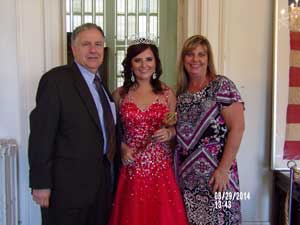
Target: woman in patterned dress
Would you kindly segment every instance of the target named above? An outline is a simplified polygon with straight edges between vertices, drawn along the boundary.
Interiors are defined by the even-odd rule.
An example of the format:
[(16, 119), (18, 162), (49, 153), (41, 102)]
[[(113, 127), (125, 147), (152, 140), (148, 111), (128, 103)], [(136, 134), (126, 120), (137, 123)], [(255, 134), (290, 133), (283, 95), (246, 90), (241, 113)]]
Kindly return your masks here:
[(176, 169), (179, 183), (183, 196), (188, 218), (191, 225), (234, 225), (241, 224), (240, 201), (232, 198), (239, 192), (239, 182), (236, 157), (242, 137), (244, 129), (244, 107), (240, 94), (235, 85), (231, 80), (224, 76), (216, 75), (213, 59), (212, 49), (208, 40), (204, 36), (196, 35), (187, 39), (184, 43), (179, 64), (179, 68), (177, 88), (177, 104), (176, 108), (178, 120), (177, 123), (177, 140), (176, 153), (177, 167)]
[(175, 137), (175, 129), (173, 125), (165, 122), (165, 116), (172, 112), (174, 113), (176, 104), (176, 97), (173, 91), (159, 80), (162, 70), (157, 48), (151, 40), (140, 38), (131, 43), (127, 51), (127, 55), (123, 62), (124, 72), (124, 82), (123, 86), (115, 91), (113, 95), (119, 107), (120, 116), (124, 131), (122, 147), (122, 157), (123, 165), (121, 169), (117, 190), (109, 225), (188, 225), (184, 205), (180, 191), (177, 185), (173, 168), (173, 152), (168, 142)]

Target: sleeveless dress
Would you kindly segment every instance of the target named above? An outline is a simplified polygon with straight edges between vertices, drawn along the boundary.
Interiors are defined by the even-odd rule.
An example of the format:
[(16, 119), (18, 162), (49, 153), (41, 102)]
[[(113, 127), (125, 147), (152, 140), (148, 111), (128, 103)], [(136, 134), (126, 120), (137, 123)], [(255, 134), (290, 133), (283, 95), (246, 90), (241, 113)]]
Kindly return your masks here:
[(129, 92), (121, 101), (119, 111), (124, 130), (124, 136), (123, 141), (134, 150), (134, 155), (135, 161), (127, 165), (122, 165), (109, 225), (188, 225), (181, 193), (176, 183), (173, 168), (173, 153), (168, 144), (156, 142), (151, 138), (155, 131), (161, 128), (163, 125), (162, 121), (166, 112), (169, 112), (166, 95), (159, 95), (156, 100), (145, 109), (140, 109), (134, 102)]
[(177, 113), (177, 142), (176, 151), (177, 171), (180, 188), (182, 192), (189, 222), (192, 225), (236, 225), (241, 223), (240, 200), (236, 197), (239, 192), (239, 181), (237, 164), (235, 160), (230, 168), (229, 181), (229, 187), (222, 193), (213, 194), (211, 185), (208, 184), (209, 179), (219, 164), (222, 157), (228, 132), (228, 129), (221, 114), (221, 110), (235, 102), (239, 102), (243, 103), (239, 92), (233, 82), (224, 76), (219, 75), (200, 91), (195, 93), (185, 92), (178, 96), (176, 109)]

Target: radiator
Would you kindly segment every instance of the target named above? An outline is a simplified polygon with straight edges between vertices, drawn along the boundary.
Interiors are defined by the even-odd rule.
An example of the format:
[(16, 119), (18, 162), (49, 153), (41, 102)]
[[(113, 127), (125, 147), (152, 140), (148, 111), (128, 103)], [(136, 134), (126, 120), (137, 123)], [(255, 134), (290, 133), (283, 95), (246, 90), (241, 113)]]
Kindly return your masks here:
[(15, 140), (9, 139), (0, 139), (0, 225), (18, 225), (18, 200), (17, 179), (17, 145)]

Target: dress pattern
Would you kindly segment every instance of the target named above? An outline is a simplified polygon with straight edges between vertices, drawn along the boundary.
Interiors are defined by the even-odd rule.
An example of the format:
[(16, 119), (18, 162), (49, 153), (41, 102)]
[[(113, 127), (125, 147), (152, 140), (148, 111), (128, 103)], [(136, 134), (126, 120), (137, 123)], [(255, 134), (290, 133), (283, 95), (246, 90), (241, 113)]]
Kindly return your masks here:
[[(205, 88), (198, 92), (194, 93), (186, 92), (178, 96), (176, 109), (178, 118), (177, 125), (176, 169), (180, 186), (183, 196), (189, 222), (192, 225), (235, 225), (241, 223), (240, 200), (232, 200), (218, 199), (218, 196), (212, 193), (212, 188), (208, 183), (209, 179), (221, 160), (228, 132), (228, 129), (221, 115), (221, 110), (234, 102), (242, 102), (240, 94), (232, 81), (222, 75), (217, 75), (215, 79), (208, 84)], [(235, 160), (230, 169), (230, 183), (226, 193), (239, 192), (239, 182), (237, 164)]]
[(151, 104), (146, 108), (142, 110), (135, 104), (129, 92), (121, 101), (120, 106), (120, 115), (124, 130), (124, 142), (134, 150), (134, 155), (135, 161), (127, 165), (123, 165), (121, 169), (117, 190), (109, 225), (167, 225), (171, 224), (178, 225), (186, 225), (188, 224), (181, 194), (177, 185), (173, 169), (173, 153), (168, 144), (156, 142), (151, 138), (155, 131), (159, 129), (163, 126), (163, 120), (165, 113), (169, 111), (167, 103), (167, 95), (161, 95)]

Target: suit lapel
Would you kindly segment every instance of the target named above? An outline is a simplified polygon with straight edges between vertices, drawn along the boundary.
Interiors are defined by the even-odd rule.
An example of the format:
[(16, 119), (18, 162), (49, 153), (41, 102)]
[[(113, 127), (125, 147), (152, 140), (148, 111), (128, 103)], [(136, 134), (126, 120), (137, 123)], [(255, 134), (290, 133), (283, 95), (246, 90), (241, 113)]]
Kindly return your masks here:
[(80, 72), (80, 71), (75, 63), (73, 63), (71, 67), (74, 72), (72, 74), (73, 77), (75, 82), (75, 86), (79, 93), (79, 94), (87, 108), (89, 113), (93, 120), (96, 124), (100, 131), (101, 131), (100, 125), (100, 121), (98, 115), (97, 109), (95, 105), (94, 101), (87, 84), (86, 83), (83, 77)]

